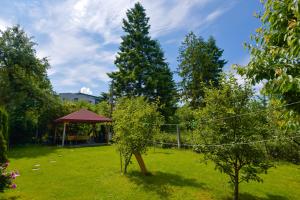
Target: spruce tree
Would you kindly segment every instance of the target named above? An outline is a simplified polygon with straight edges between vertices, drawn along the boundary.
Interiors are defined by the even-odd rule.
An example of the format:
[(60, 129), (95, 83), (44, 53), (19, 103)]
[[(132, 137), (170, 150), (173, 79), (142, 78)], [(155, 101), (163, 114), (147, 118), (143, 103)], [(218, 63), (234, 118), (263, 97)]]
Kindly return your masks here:
[(221, 58), (223, 53), (223, 50), (217, 47), (215, 39), (211, 36), (206, 42), (202, 37), (198, 37), (192, 32), (185, 37), (179, 50), (179, 55), (178, 59), (179, 65), (178, 70), (178, 74), (182, 79), (180, 83), (181, 94), (181, 98), (188, 103), (191, 107), (196, 108), (203, 105), (204, 91), (204, 86), (213, 85), (211, 86), (217, 87), (222, 69), (227, 62)]
[(166, 117), (173, 115), (175, 110), (176, 94), (175, 84), (172, 77), (172, 74), (165, 60), (163, 52), (158, 42), (150, 37), (149, 32), (150, 27), (149, 22), (149, 17), (146, 16), (145, 10), (140, 3), (136, 3), (134, 7), (126, 12), (127, 18), (123, 20), (123, 29), (126, 35), (122, 36), (122, 41), (115, 62), (118, 71), (107, 74), (113, 80), (113, 95), (117, 97), (127, 96), (128, 97), (143, 96), (151, 101), (155, 101), (159, 100), (162, 114)]

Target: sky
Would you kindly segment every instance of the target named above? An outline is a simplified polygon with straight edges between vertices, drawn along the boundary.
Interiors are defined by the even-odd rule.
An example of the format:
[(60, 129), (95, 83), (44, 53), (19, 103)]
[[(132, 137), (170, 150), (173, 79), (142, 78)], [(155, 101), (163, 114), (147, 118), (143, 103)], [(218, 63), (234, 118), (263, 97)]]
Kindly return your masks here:
[[(52, 67), (47, 71), (55, 92), (76, 92), (80, 91), (98, 96), (102, 92), (106, 92), (110, 81), (106, 73), (115, 71), (114, 60), (118, 50), (122, 34), (122, 20), (126, 15), (126, 11), (138, 1), (131, 0), (21, 0), (0, 0), (0, 29), (4, 30), (11, 25), (19, 24), (25, 31), (37, 44), (36, 49), (38, 58), (47, 57)], [(255, 33), (255, 29), (260, 26), (259, 20), (254, 17), (254, 13), (261, 11), (262, 7), (259, 0), (144, 0), (140, 1), (146, 10), (146, 14), (150, 17), (150, 36), (159, 41), (165, 54), (166, 59), (172, 71), (176, 71), (178, 64), (177, 60), (179, 47), (185, 36), (191, 31), (206, 39), (212, 35), (216, 40), (217, 46), (224, 50), (223, 58), (228, 61), (225, 67), (226, 72), (231, 69), (232, 64), (238, 64), (245, 65), (250, 59), (249, 52), (244, 48), (243, 44), (250, 41), (250, 35)], [(181, 79), (174, 73), (174, 79), (177, 83)]]

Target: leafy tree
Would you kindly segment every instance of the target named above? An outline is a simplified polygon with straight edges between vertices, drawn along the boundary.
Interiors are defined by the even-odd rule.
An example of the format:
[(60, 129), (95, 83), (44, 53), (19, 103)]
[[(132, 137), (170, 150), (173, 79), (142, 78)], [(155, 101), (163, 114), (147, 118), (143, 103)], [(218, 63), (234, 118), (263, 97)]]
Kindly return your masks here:
[(219, 81), (220, 74), (222, 71), (223, 66), (227, 63), (225, 60), (221, 59), (223, 52), (223, 50), (217, 47), (215, 39), (211, 36), (206, 42), (202, 37), (198, 37), (191, 31), (185, 38), (179, 50), (179, 54), (178, 61), (179, 62), (178, 73), (182, 80), (180, 83), (181, 91), (181, 95), (184, 100), (190, 103), (193, 108), (196, 108), (203, 104), (204, 92), (204, 86), (210, 85), (217, 86)]
[(113, 126), (115, 134), (113, 139), (116, 143), (118, 149), (120, 153), (121, 161), (121, 170), (123, 173), (127, 173), (127, 168), (131, 160), (132, 155), (136, 155), (135, 156), (140, 166), (142, 172), (145, 176), (148, 173), (143, 160), (141, 154), (147, 152), (147, 144), (151, 141), (154, 134), (159, 131), (159, 128), (163, 121), (162, 117), (157, 110), (157, 106), (153, 103), (149, 103), (142, 97), (137, 97), (135, 98), (122, 98), (117, 101), (116, 107), (113, 113)]
[(48, 105), (54, 94), (49, 80), (47, 76), (47, 70), (49, 66), (48, 62), (46, 58), (41, 59), (37, 58), (35, 49), (34, 48), (35, 44), (18, 25), (4, 31), (0, 31), (0, 104), (4, 105), (7, 110), (10, 114), (10, 129), (12, 142), (30, 141), (35, 134), (37, 128), (39, 116)]
[[(263, 0), (264, 11), (256, 16), (261, 20), (262, 24), (256, 31), (256, 34), (252, 36), (253, 40), (255, 44), (247, 44), (251, 54), (251, 59), (247, 67), (239, 70), (241, 74), (245, 74), (252, 79), (253, 85), (263, 80), (267, 80), (265, 88), (268, 94), (278, 97), (284, 100), (288, 103), (299, 101), (300, 97), (300, 42), (299, 38), (300, 32), (300, 0)], [(299, 105), (290, 106), (299, 112), (300, 112), (300, 106)]]
[[(201, 140), (197, 143), (204, 143), (208, 145), (202, 150), (207, 158), (211, 159), (215, 164), (217, 169), (226, 174), (230, 177), (230, 181), (234, 184), (234, 199), (238, 200), (239, 184), (244, 181), (248, 182), (249, 180), (262, 181), (262, 177), (259, 177), (259, 173), (266, 172), (272, 166), (268, 160), (266, 151), (264, 145), (250, 142), (266, 139), (269, 137), (269, 134), (265, 112), (252, 112), (263, 109), (262, 103), (252, 100), (253, 94), (251, 87), (248, 83), (244, 86), (239, 85), (234, 77), (230, 76), (229, 78), (224, 77), (220, 82), (220, 89), (213, 88), (205, 89), (205, 96), (204, 100), (206, 105), (204, 108), (198, 110), (196, 116), (198, 124), (195, 133), (201, 136)], [(210, 144), (219, 145), (221, 146), (209, 146)], [(232, 144), (230, 145), (222, 146), (222, 144)]]
[(127, 19), (123, 19), (123, 29), (126, 34), (122, 37), (122, 41), (115, 61), (118, 71), (107, 74), (113, 80), (113, 95), (119, 97), (130, 97), (143, 96), (152, 102), (159, 100), (160, 110), (162, 114), (166, 117), (172, 116), (175, 112), (176, 96), (175, 84), (172, 77), (172, 74), (165, 60), (163, 52), (158, 42), (158, 41), (151, 39), (149, 32), (150, 27), (149, 23), (149, 19), (146, 15), (145, 10), (140, 3), (136, 3), (134, 7), (126, 12)]

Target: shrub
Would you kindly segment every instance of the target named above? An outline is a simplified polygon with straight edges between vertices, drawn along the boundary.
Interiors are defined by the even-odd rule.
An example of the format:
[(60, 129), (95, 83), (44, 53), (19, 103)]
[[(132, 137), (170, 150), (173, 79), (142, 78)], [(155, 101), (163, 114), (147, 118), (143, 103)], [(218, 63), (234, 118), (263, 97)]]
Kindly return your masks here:
[(8, 188), (15, 189), (17, 187), (15, 183), (13, 183), (13, 180), (16, 179), (17, 176), (19, 176), (19, 173), (16, 171), (10, 171), (12, 172), (7, 171), (7, 168), (9, 164), (8, 160), (6, 163), (0, 164), (0, 192), (4, 192), (4, 190)]

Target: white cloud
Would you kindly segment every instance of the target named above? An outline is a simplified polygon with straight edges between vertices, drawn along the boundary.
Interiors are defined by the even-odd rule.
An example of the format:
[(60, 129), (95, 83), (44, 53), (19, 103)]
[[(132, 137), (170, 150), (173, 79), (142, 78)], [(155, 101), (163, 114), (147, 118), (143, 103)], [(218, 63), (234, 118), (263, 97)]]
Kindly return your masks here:
[(218, 9), (212, 12), (206, 17), (206, 21), (208, 22), (212, 22), (213, 21), (222, 15), (226, 10), (224, 9)]
[(11, 26), (11, 22), (8, 21), (0, 18), (0, 30), (4, 31), (7, 27)]
[(91, 95), (94, 93), (89, 89), (91, 88), (83, 87), (80, 89), (80, 93)]
[[(113, 64), (117, 48), (107, 48), (111, 45), (119, 44), (122, 33), (122, 20), (125, 16), (127, 10), (133, 6), (136, 0), (70, 0), (53, 2), (49, 0), (40, 2), (20, 2), (20, 11), (29, 9), (28, 14), (31, 21), (32, 27), (28, 29), (32, 35), (42, 35), (43, 39), (39, 44), (37, 51), (39, 57), (48, 57), (52, 68), (47, 71), (55, 88), (75, 87), (81, 84), (96, 90), (92, 87), (98, 87), (98, 82), (108, 82), (109, 80), (106, 73), (116, 70)], [(206, 7), (212, 3), (220, 1), (221, 0), (175, 0), (171, 1), (167, 0), (142, 0), (142, 3), (145, 7), (147, 15), (150, 17), (151, 31), (151, 35), (156, 38), (170, 33), (178, 29), (188, 31), (212, 22), (225, 13), (228, 9), (221, 10), (219, 9), (207, 11)], [(0, 19), (0, 28), (3, 23)]]

